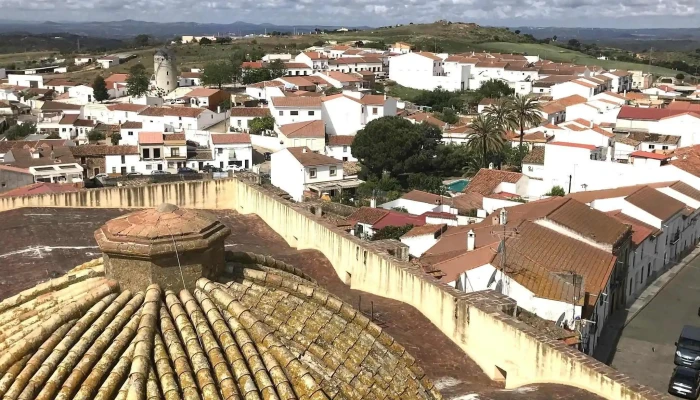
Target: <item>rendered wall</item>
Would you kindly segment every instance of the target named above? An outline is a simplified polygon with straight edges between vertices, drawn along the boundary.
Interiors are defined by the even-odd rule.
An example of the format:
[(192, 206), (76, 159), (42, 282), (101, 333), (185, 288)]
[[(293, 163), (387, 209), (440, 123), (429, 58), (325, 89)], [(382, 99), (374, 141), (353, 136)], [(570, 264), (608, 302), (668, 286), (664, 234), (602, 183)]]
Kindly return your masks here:
[(14, 198), (0, 198), (0, 211), (23, 207), (99, 207), (108, 208), (153, 207), (167, 201), (183, 207), (217, 209), (233, 209), (244, 214), (257, 214), (292, 246), (302, 249), (317, 249), (329, 259), (340, 278), (355, 289), (405, 302), (415, 307), (457, 344), (493, 378), (502, 377), (497, 367), (506, 373), (506, 387), (511, 388), (534, 383), (557, 383), (581, 387), (608, 399), (634, 400), (670, 398), (647, 387), (637, 384), (628, 377), (507, 315), (503, 311), (512, 308), (512, 300), (492, 292), (463, 293), (430, 278), (418, 267), (392, 257), (375, 243), (363, 241), (341, 231), (328, 221), (316, 217), (300, 204), (289, 202), (255, 185), (234, 179), (213, 181), (169, 183), (135, 188), (118, 188)]

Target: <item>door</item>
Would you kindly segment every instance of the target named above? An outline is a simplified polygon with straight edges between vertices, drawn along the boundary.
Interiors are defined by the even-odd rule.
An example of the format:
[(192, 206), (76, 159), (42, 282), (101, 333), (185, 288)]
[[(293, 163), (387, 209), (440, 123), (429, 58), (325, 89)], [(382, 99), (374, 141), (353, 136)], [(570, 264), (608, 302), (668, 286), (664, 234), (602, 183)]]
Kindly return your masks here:
[(244, 168), (247, 169), (249, 168), (249, 160), (245, 160), (244, 163)]
[(121, 175), (126, 175), (127, 173), (127, 168), (125, 167), (121, 167)]
[(162, 164), (158, 164), (157, 166), (157, 170), (161, 171), (162, 169), (163, 171), (163, 166)]
[(203, 162), (201, 161), (199, 162), (198, 163), (198, 169), (200, 172), (203, 168)]

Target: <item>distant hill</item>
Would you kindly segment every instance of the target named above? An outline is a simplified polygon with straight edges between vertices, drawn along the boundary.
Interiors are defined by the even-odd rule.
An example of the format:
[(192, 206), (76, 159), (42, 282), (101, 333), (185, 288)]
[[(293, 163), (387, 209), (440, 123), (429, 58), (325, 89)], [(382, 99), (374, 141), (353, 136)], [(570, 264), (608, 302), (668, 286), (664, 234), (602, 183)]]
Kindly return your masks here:
[[(102, 37), (122, 39), (133, 37), (139, 34), (147, 34), (160, 39), (168, 39), (180, 35), (235, 35), (258, 34), (275, 31), (284, 32), (311, 32), (315, 29), (337, 29), (342, 26), (300, 25), (289, 25), (255, 24), (238, 21), (228, 24), (219, 24), (184, 22), (164, 23), (130, 20), (103, 22), (33, 22), (0, 20), (0, 33), (21, 32), (31, 32), (35, 34), (42, 34), (56, 32), (66, 32), (71, 34), (95, 37)], [(365, 29), (369, 27), (360, 27), (357, 29)]]
[(24, 32), (18, 32), (14, 33), (0, 33), (0, 53), (20, 53), (40, 51), (73, 52), (78, 49), (78, 42), (82, 51), (101, 51), (105, 52), (111, 50), (125, 47), (128, 43), (122, 40), (98, 37), (82, 36), (73, 34), (61, 33), (53, 33), (39, 34)]

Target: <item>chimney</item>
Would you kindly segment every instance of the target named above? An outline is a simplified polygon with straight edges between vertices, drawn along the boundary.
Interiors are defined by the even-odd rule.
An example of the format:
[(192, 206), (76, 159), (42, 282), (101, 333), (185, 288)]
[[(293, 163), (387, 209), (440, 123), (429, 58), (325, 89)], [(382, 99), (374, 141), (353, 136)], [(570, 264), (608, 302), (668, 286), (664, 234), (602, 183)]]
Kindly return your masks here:
[(370, 201), (370, 207), (372, 208), (376, 208), (376, 198), (371, 198)]
[(468, 234), (467, 235), (467, 250), (469, 251), (473, 251), (475, 248), (475, 234), (473, 230), (469, 230)]
[(302, 148), (302, 153), (307, 153), (307, 148), (305, 147)]
[(499, 215), (499, 224), (502, 225), (506, 225), (507, 223), (507, 212), (504, 207), (500, 212)]

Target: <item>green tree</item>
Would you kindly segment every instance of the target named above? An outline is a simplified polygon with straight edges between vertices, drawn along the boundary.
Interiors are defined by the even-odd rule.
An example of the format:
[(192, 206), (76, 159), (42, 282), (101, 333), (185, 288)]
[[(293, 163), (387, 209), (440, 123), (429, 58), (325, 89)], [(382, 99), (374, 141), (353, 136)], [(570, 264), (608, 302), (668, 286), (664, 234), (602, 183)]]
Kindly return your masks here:
[(250, 69), (247, 68), (242, 71), (242, 83), (247, 85), (264, 81), (271, 80), (270, 70), (266, 68)]
[(149, 35), (145, 34), (140, 34), (134, 37), (134, 45), (138, 47), (145, 47), (149, 45), (151, 39)]
[(59, 134), (56, 132), (52, 132), (45, 138), (48, 139), (59, 139), (61, 138)]
[(415, 173), (413, 174), (409, 174), (407, 182), (409, 189), (415, 189), (432, 193), (442, 195), (446, 193), (446, 189), (441, 180), (440, 177), (433, 175), (428, 175), (424, 173)]
[(233, 40), (229, 37), (217, 37), (215, 41), (216, 44), (225, 44), (233, 42), (231, 41)]
[(209, 86), (216, 85), (221, 90), (222, 84), (231, 83), (233, 79), (232, 74), (232, 69), (230, 64), (226, 62), (213, 62), (205, 65), (201, 75), (202, 84)]
[(375, 176), (373, 176), (367, 179), (358, 187), (356, 192), (358, 197), (363, 198), (370, 198), (372, 197), (377, 198), (378, 204), (380, 200), (387, 201), (391, 201), (400, 197), (402, 192), (402, 188), (400, 183), (397, 179), (392, 177), (387, 174), (383, 174), (380, 179)]
[(372, 241), (391, 239), (398, 240), (404, 235), (413, 228), (413, 224), (408, 224), (403, 226), (387, 226), (376, 231), (370, 240)]
[(105, 135), (102, 132), (94, 130), (91, 130), (88, 134), (87, 136), (90, 143), (95, 143), (105, 139)]
[(679, 73), (674, 77), (678, 80), (683, 81), (685, 79), (685, 75), (683, 73)]
[(112, 134), (110, 138), (112, 145), (118, 145), (120, 141), (122, 138), (121, 134), (116, 132)]
[(199, 42), (200, 45), (208, 45), (212, 44), (212, 41), (208, 38), (204, 37), (200, 39)]
[(403, 118), (395, 116), (390, 116), (373, 120), (357, 133), (353, 142), (353, 154), (361, 161), (369, 176), (380, 177), (386, 171), (394, 178), (406, 173), (422, 172), (430, 168), (430, 163), (434, 159), (442, 134), (438, 127), (426, 123), (414, 124)]
[(18, 124), (11, 127), (6, 131), (6, 140), (20, 140), (28, 136), (28, 135), (35, 134), (37, 130), (36, 128), (36, 124), (27, 122), (27, 123)]
[(551, 196), (557, 196), (562, 197), (566, 195), (564, 188), (560, 187), (562, 186), (554, 185), (549, 192), (544, 195)]
[(271, 115), (267, 115), (262, 117), (256, 117), (251, 120), (248, 125), (250, 133), (253, 134), (259, 135), (265, 132), (274, 130), (275, 119)]
[(278, 59), (276, 59), (269, 63), (267, 69), (269, 70), (270, 78), (275, 79), (287, 75), (287, 70), (283, 61)]
[(484, 98), (491, 98), (496, 99), (514, 94), (514, 89), (510, 88), (506, 82), (499, 80), (494, 79), (490, 79), (482, 84), (477, 91), (481, 98), (477, 102)]
[(459, 122), (459, 117), (453, 108), (444, 108), (442, 112), (440, 113), (436, 113), (436, 118), (449, 124), (455, 124)]
[(325, 45), (325, 41), (323, 40), (317, 40), (313, 42), (313, 46), (320, 47)]
[(234, 51), (229, 58), (229, 67), (231, 70), (232, 83), (233, 81), (235, 83), (240, 81), (242, 76), (242, 64), (245, 57), (243, 53), (239, 51)]
[(518, 123), (512, 110), (512, 99), (509, 97), (502, 97), (495, 100), (495, 102), (485, 108), (484, 113), (496, 123), (501, 130), (505, 132), (516, 128)]
[(338, 88), (331, 86), (330, 86), (324, 91), (324, 95), (329, 96), (342, 93), (342, 88)]
[(130, 69), (129, 77), (128, 75), (127, 80), (127, 95), (135, 97), (141, 97), (148, 93), (150, 84), (150, 80), (146, 73), (145, 67), (141, 64), (137, 64)]
[[(531, 127), (539, 125), (542, 119), (540, 107), (533, 96), (524, 96), (516, 95), (511, 102), (511, 107), (513, 118), (517, 123), (517, 128), (519, 128), (519, 148), (523, 149), (524, 130)], [(524, 155), (520, 157), (522, 161)], [(519, 167), (522, 168), (522, 162)]]
[(497, 153), (502, 151), (505, 143), (502, 130), (493, 118), (481, 113), (477, 118), (473, 120), (471, 126), (473, 133), (467, 144), (470, 149), (481, 154), (484, 169), (488, 167), (488, 153)]
[(101, 102), (109, 99), (109, 95), (104, 78), (100, 75), (95, 77), (92, 85), (94, 94), (95, 101)]

